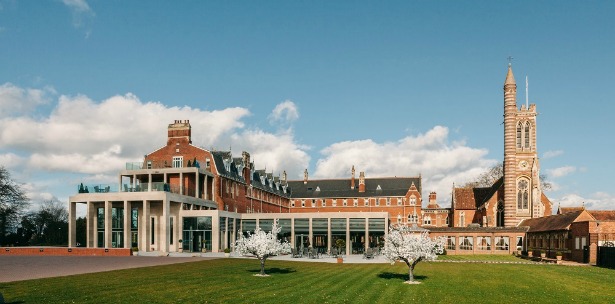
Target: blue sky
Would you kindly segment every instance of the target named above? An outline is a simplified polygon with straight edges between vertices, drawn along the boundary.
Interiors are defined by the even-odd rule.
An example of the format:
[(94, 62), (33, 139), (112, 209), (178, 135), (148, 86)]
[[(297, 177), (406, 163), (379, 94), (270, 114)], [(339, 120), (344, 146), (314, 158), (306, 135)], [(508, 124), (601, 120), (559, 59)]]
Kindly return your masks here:
[(125, 161), (136, 161), (165, 143), (165, 127), (175, 119), (189, 119), (193, 126), (194, 144), (208, 148), (251, 152), (258, 167), (277, 174), (286, 169), (292, 178), (299, 178), (307, 167), (311, 177), (348, 177), (352, 165), (369, 176), (423, 176), (424, 194), (435, 189), (440, 205), (449, 205), (452, 183), (462, 184), (503, 158), (502, 91), (509, 56), (513, 56), (513, 68), (518, 84), (518, 104), (524, 103), (524, 77), (529, 76), (529, 99), (539, 107), (538, 141), (542, 170), (556, 187), (547, 194), (556, 205), (578, 205), (584, 202), (593, 209), (615, 209), (612, 154), (614, 123), (610, 116), (614, 111), (612, 68), (615, 64), (615, 3), (603, 1), (472, 1), (217, 1), (124, 1), (64, 0), (34, 1), (0, 0), (0, 163), (10, 169), (16, 179), (24, 183), (35, 202), (47, 199), (67, 200), (79, 182), (115, 183)]

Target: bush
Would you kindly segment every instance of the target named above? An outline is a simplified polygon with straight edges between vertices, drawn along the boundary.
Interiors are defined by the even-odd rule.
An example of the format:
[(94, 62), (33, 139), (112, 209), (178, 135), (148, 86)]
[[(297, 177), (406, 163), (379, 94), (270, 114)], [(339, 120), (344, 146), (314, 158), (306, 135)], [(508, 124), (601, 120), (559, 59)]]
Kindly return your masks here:
[(231, 252), (230, 248), (225, 248), (224, 251), (224, 253), (230, 253)]
[(139, 251), (138, 247), (133, 247), (131, 248), (132, 252), (138, 252)]

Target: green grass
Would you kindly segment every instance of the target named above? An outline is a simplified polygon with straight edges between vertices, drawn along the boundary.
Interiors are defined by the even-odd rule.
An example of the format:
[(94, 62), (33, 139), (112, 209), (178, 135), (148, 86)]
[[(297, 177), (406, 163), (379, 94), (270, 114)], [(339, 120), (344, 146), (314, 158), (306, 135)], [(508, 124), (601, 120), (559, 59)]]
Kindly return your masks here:
[(277, 303), (411, 303), (419, 301), (427, 303), (566, 303), (570, 302), (587, 303), (611, 303), (615, 297), (615, 270), (592, 267), (573, 267), (550, 265), (452, 263), (419, 263), (414, 274), (423, 283), (419, 285), (402, 284), (406, 280), (407, 268), (404, 264), (339, 264), (279, 261), (268, 261), (266, 267), (269, 277), (252, 276), (259, 271), (258, 261), (253, 259), (221, 259), (216, 260), (72, 276), (7, 283), (0, 283), (0, 290), (7, 303)]
[(438, 256), (438, 260), (462, 261), (484, 261), (507, 262), (529, 262), (515, 256), (506, 254), (507, 255), (446, 255)]

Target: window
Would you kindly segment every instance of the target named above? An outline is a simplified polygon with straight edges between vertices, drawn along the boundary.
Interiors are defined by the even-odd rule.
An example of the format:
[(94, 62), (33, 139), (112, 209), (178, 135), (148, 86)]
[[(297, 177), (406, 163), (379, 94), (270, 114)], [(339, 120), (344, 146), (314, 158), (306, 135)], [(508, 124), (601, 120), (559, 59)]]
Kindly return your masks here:
[[(495, 237), (495, 244), (496, 248), (494, 249), (499, 250), (508, 251), (509, 249), (509, 237)], [(518, 236), (518, 242), (520, 237), (519, 238)]]
[(516, 250), (522, 250), (523, 248), (523, 237), (519, 236), (517, 236), (517, 239)]
[(173, 223), (174, 221), (174, 217), (170, 217), (169, 220), (170, 236), (169, 241), (169, 243), (171, 246), (174, 242), (174, 227)]
[(496, 226), (499, 227), (503, 227), (504, 225), (504, 208), (503, 201), (499, 201), (497, 206), (496, 221)]
[(369, 206), (369, 202), (368, 198), (364, 198), (363, 200), (364, 202), (364, 206)]
[(397, 198), (397, 205), (400, 206), (402, 205), (402, 198)]
[(347, 205), (347, 199), (343, 199), (343, 206), (346, 207)]
[(312, 207), (316, 207), (316, 203), (315, 199), (312, 199), (311, 204)]
[(461, 227), (465, 227), (465, 214), (462, 210), (460, 213), (460, 219), (459, 226)]
[(337, 202), (336, 199), (332, 199), (332, 206), (335, 206), (333, 207), (337, 206)]
[(469, 236), (464, 236), (460, 237), (460, 242), (459, 249), (462, 250), (473, 250), (473, 237)]
[(322, 207), (326, 207), (326, 202), (327, 201), (323, 200), (320, 202), (322, 203)]
[(355, 198), (353, 201), (353, 206), (356, 207), (358, 206), (358, 199)]
[(415, 196), (411, 196), (410, 199), (410, 205), (415, 205), (416, 203), (416, 198)]
[(209, 168), (210, 166), (210, 162), (211, 162), (209, 158), (207, 158), (206, 161), (206, 168)]
[(525, 210), (529, 209), (529, 182), (527, 178), (523, 178), (518, 181), (517, 206), (517, 208), (521, 210)]
[(445, 219), (445, 223), (448, 227), (449, 223), (449, 218), (447, 215)]
[(291, 201), (291, 207), (295, 207), (295, 202), (293, 201)]
[(153, 245), (155, 244), (155, 218), (152, 217), (151, 220), (150, 237), (150, 244)]
[(575, 237), (575, 249), (579, 250), (580, 248), (581, 250), (580, 245), (580, 237)]
[(455, 237), (453, 236), (446, 236), (446, 243), (445, 248), (448, 250), (456, 250), (455, 241)]
[(389, 206), (391, 205), (391, 198), (386, 198), (386, 205)]
[(147, 161), (147, 169), (152, 169), (152, 161)]
[(423, 225), (431, 225), (431, 217), (428, 215), (424, 216), (423, 217)]
[(301, 200), (301, 207), (305, 207), (305, 200)]
[(491, 250), (491, 237), (486, 237), (480, 236), (478, 237), (477, 238), (477, 246), (479, 250)]
[(522, 125), (520, 121), (517, 126), (516, 135), (516, 144), (518, 149), (522, 148), (521, 147), (522, 141)]
[(183, 157), (181, 156), (174, 156), (173, 159), (173, 168), (182, 168), (183, 166)]
[(418, 217), (416, 213), (408, 215), (408, 222), (411, 223), (417, 223), (418, 221)]
[(375, 200), (375, 206), (380, 206), (380, 200), (381, 199), (377, 198)]
[(526, 148), (530, 148), (530, 123), (526, 121), (524, 133), (525, 145), (524, 147)]
[(586, 238), (587, 237), (581, 237), (581, 249), (585, 248), (586, 244), (587, 246)]

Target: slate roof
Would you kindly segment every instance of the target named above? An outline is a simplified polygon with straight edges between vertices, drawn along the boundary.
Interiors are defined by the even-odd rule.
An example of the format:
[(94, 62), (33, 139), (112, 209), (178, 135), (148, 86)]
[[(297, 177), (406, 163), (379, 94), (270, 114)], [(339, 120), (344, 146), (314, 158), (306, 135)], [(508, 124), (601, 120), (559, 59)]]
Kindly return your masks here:
[(556, 231), (557, 230), (568, 230), (570, 226), (585, 210), (579, 210), (581, 211), (576, 211), (560, 214), (537, 218), (523, 220), (518, 226), (525, 226), (529, 227), (528, 232)]
[(288, 185), (292, 190), (292, 198), (344, 198), (365, 197), (388, 196), (405, 196), (413, 183), (416, 187), (418, 192), (421, 192), (421, 177), (390, 177), (388, 178), (365, 178), (365, 192), (359, 192), (359, 180), (355, 178), (355, 188), (351, 190), (351, 179), (333, 179), (309, 180), (305, 185), (303, 180), (288, 181)]
[(460, 188), (455, 188), (453, 196), (454, 209), (463, 210), (474, 210), (480, 207), (486, 203), (491, 197), (496, 194), (498, 189), (503, 185), (503, 177), (495, 182), (491, 187)]
[[(245, 178), (240, 173), (242, 167), (244, 166), (242, 158), (232, 158), (231, 152), (227, 151), (212, 151), (211, 153), (214, 159), (215, 165), (219, 175), (232, 180), (245, 184), (247, 183)], [(272, 173), (267, 173), (263, 170), (252, 170), (252, 177), (250, 181), (251, 186), (258, 189), (284, 197), (290, 197), (291, 192), (288, 188), (285, 194), (284, 190), (284, 185), (281, 184), (278, 178), (274, 177)], [(254, 165), (249, 163), (248, 166), (252, 167)], [(228, 163), (228, 171), (225, 161)]]
[(527, 232), (528, 227), (471, 227), (424, 227), (431, 232), (452, 232), (450, 233), (457, 232)]

